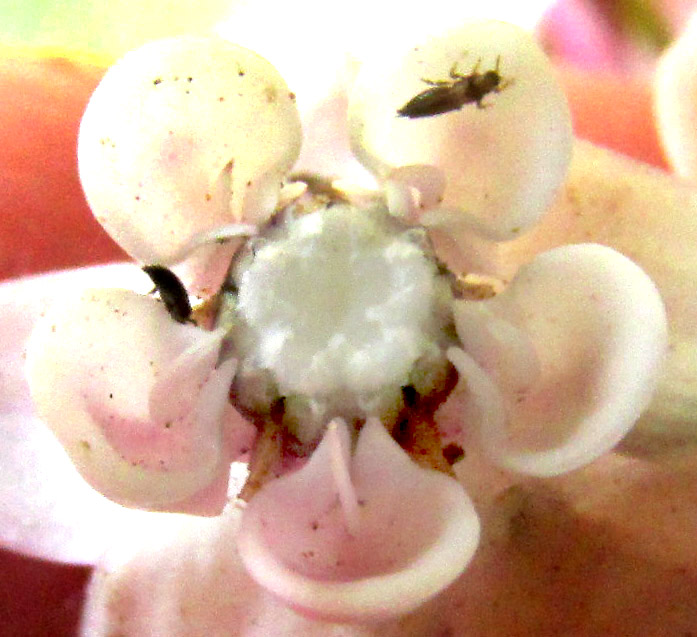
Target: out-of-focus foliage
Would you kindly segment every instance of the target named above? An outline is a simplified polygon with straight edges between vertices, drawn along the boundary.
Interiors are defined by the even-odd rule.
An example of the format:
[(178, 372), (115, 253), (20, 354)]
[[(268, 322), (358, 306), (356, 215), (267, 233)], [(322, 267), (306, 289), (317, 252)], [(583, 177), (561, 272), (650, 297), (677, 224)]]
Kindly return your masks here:
[(0, 0), (0, 44), (14, 46), (35, 47), (74, 52), (89, 52), (94, 55), (105, 57), (116, 57), (148, 40), (177, 34), (206, 32), (218, 21), (223, 18), (232, 4), (232, 0), (128, 0), (113, 2), (97, 0)]

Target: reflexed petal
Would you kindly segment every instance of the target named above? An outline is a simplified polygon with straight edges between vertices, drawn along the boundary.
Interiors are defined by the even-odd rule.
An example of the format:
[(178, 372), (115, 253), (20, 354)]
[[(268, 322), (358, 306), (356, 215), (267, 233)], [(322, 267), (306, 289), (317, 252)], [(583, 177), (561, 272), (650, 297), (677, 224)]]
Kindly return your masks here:
[(200, 492), (209, 512), (219, 511), (225, 500), (230, 458), (224, 443), (223, 427), (231, 426), (227, 396), (235, 365), (234, 359), (215, 367), (222, 335), (172, 321), (163, 304), (151, 297), (138, 295), (128, 290), (102, 289), (68, 295), (47, 311), (37, 325), (27, 345), (27, 365), (30, 388), (39, 416), (50, 426), (85, 479), (98, 490), (120, 503), (151, 508), (185, 506), (185, 510), (201, 512), (192, 496)]
[[(693, 626), (697, 605), (691, 584), (695, 580), (696, 549), (692, 531), (697, 523), (695, 454), (694, 450), (679, 464), (647, 462), (609, 454), (587, 468), (545, 482), (530, 481), (504, 491), (500, 486), (479, 486), (493, 505), (486, 524), (489, 532), (474, 561), (462, 576), (433, 602), (399, 620), (371, 625), (330, 624), (303, 618), (254, 583), (246, 573), (234, 548), (237, 510), (212, 520), (175, 516), (142, 535), (139, 550), (124, 564), (111, 560), (96, 573), (89, 590), (82, 635), (100, 637), (117, 634), (126, 637), (188, 635), (259, 637), (404, 637), (445, 636), (508, 637), (515, 634), (539, 634), (541, 626), (553, 628), (554, 634), (635, 635), (683, 634)], [(478, 460), (469, 454), (464, 463)]]
[(147, 635), (160, 637), (189, 634), (221, 635), (221, 629), (229, 633), (243, 625), (260, 592), (241, 567), (234, 546), (237, 510), (215, 519), (168, 514), (153, 514), (152, 526), (134, 544), (122, 543), (107, 553), (106, 560), (95, 573), (87, 595), (80, 634), (95, 637), (117, 634), (132, 637)]
[[(470, 22), (441, 36), (432, 38), (406, 51), (400, 50), (390, 56), (381, 50), (380, 57), (365, 63), (352, 90), (349, 111), (349, 126), (354, 152), (361, 162), (384, 181), (396, 167), (415, 164), (430, 164), (445, 172), (446, 184), (442, 215), (427, 214), (424, 220), (428, 225), (457, 226), (465, 225), (494, 238), (511, 238), (536, 222), (551, 202), (565, 175), (571, 151), (572, 138), (569, 112), (563, 92), (557, 83), (550, 63), (528, 32), (509, 24), (492, 21)], [(480, 74), (494, 69), (500, 55), (501, 92), (491, 92), (483, 98), (484, 109), (471, 102), (452, 112), (414, 119), (397, 116), (397, 111), (418, 94), (432, 88), (421, 80), (450, 81), (449, 70), (467, 76), (476, 68)]]
[(281, 178), (299, 155), (301, 132), (294, 98), (277, 72), (266, 60), (248, 50), (215, 38), (199, 38), (190, 36), (152, 42), (124, 57), (109, 70), (90, 100), (81, 124), (78, 151), (81, 180), (94, 214), (112, 236), (134, 257), (148, 263), (165, 263), (179, 257), (178, 251), (197, 235), (240, 220), (253, 221), (273, 211)]
[[(374, 188), (374, 182), (350, 152), (345, 130), (347, 93), (359, 62), (366, 61), (372, 64), (374, 59), (384, 56), (386, 52), (405, 49), (425, 34), (440, 33), (473, 18), (490, 18), (503, 20), (532, 29), (554, 0), (529, 0), (523, 3), (512, 3), (508, 0), (497, 0), (485, 3), (454, 3), (450, 0), (431, 2), (427, 12), (418, 4), (409, 5), (392, 0), (377, 3), (370, 0), (357, 0), (352, 3), (352, 10), (341, 14), (341, 28), (317, 29), (317, 21), (306, 17), (322, 15), (326, 8), (325, 3), (318, 0), (303, 0), (292, 3), (276, 3), (273, 8), (274, 20), (268, 21), (268, 6), (262, 2), (243, 2), (234, 6), (228, 19), (218, 25), (216, 31), (227, 39), (256, 51), (270, 61), (278, 70), (297, 95), (304, 131), (303, 147), (298, 170), (339, 175), (355, 184)], [(293, 27), (293, 46), (288, 46), (289, 25)], [(399, 29), (392, 28), (395, 14), (399, 16)]]
[[(515, 382), (524, 376), (500, 371), (509, 357), (530, 347), (523, 339), (511, 338), (510, 330), (488, 333), (484, 348), (474, 341), (485, 367), (489, 353), (492, 378), (503, 380), (500, 387), (507, 411), (507, 420), (500, 417), (483, 422), (481, 428), (482, 443), (491, 455), (507, 468), (542, 476), (569, 471), (589, 462), (610, 449), (629, 431), (647, 405), (655, 388), (665, 353), (667, 340), (665, 312), (657, 290), (645, 273), (627, 258), (604, 246), (585, 244), (558, 248), (538, 255), (534, 261), (521, 269), (506, 290), (494, 298), (478, 302), (495, 317), (504, 317), (529, 338), (536, 357), (524, 355), (523, 360), (530, 360), (530, 385)], [(467, 313), (458, 315), (458, 332), (466, 346), (468, 340)], [(474, 321), (475, 336), (482, 328)], [(465, 376), (467, 386), (472, 382), (469, 375)], [(463, 366), (453, 359), (459, 370)]]
[(26, 341), (48, 299), (59, 299), (77, 286), (145, 283), (140, 272), (131, 265), (112, 265), (64, 272), (6, 282), (0, 285), (0, 311), (3, 327), (0, 337), (0, 372), (3, 380), (0, 386), (0, 468), (0, 541), (3, 546), (49, 559), (81, 563), (93, 562), (115, 538), (120, 537), (124, 528), (140, 528), (149, 518), (148, 513), (125, 508), (110, 501), (89, 487), (79, 475), (61, 447), (44, 423), (35, 416), (24, 371), (24, 354)]
[(270, 483), (252, 499), (244, 514), (237, 547), (253, 579), (298, 610), (312, 617), (358, 621), (400, 615), (416, 608), (452, 582), (465, 568), (478, 544), (479, 522), (468, 497), (457, 482), (435, 471), (421, 469), (408, 458), (377, 420), (369, 420), (361, 431), (355, 453), (349, 464), (347, 432), (343, 424), (334, 423), (306, 466), (295, 473)]
[(563, 191), (552, 209), (532, 231), (519, 239), (496, 246), (497, 274), (506, 279), (513, 276), (520, 266), (549, 248), (570, 243), (591, 241), (609, 246), (628, 256), (647, 272), (658, 288), (666, 308), (670, 328), (668, 357), (661, 373), (655, 397), (635, 430), (657, 435), (666, 442), (668, 438), (697, 437), (697, 285), (697, 252), (695, 248), (697, 237), (697, 191), (679, 180), (649, 166), (584, 142), (577, 142), (569, 175)]
[[(341, 29), (318, 29), (316, 21), (306, 16), (320, 16), (327, 6), (320, 0), (299, 0), (291, 4), (275, 4), (273, 21), (268, 21), (268, 5), (260, 2), (239, 2), (232, 8), (229, 18), (217, 25), (216, 31), (227, 39), (257, 51), (275, 66), (296, 92), (304, 115), (328, 97), (328, 88), (337, 88), (343, 92), (347, 74), (347, 62), (381, 56), (387, 51), (406, 47), (425, 33), (437, 33), (475, 18), (498, 19), (532, 29), (555, 0), (529, 0), (523, 4), (502, 0), (479, 3), (468, 2), (453, 4), (451, 0), (435, 0), (429, 4), (429, 11), (423, 11), (419, 5), (407, 5), (396, 0), (385, 0), (379, 3), (368, 0), (355, 0), (350, 11), (341, 15)], [(294, 46), (288, 46), (288, 28), (294, 32)], [(399, 29), (390, 28), (397, 13), (399, 17)], [(310, 64), (308, 54), (320, 50), (322, 55), (313, 55)], [(315, 123), (321, 127), (323, 123), (320, 117)], [(332, 131), (328, 137), (336, 138), (336, 131)], [(308, 135), (314, 136), (313, 129), (308, 129)], [(321, 107), (314, 113), (320, 115)]]
[(693, 181), (697, 181), (697, 14), (695, 14), (682, 34), (662, 56), (657, 66), (654, 81), (654, 95), (656, 118), (662, 144), (673, 167), (678, 174)]
[[(235, 537), (239, 524), (240, 510), (232, 508), (216, 519), (159, 514), (147, 531), (139, 534), (139, 542), (128, 550), (113, 549), (94, 575), (88, 591), (80, 634), (86, 637), (144, 637), (200, 636), (215, 637), (418, 637), (432, 634), (434, 622), (433, 604), (428, 604), (405, 617), (375, 625), (332, 624), (303, 617), (256, 583), (247, 573), (235, 548)], [(458, 624), (458, 611), (454, 610), (442, 623)]]

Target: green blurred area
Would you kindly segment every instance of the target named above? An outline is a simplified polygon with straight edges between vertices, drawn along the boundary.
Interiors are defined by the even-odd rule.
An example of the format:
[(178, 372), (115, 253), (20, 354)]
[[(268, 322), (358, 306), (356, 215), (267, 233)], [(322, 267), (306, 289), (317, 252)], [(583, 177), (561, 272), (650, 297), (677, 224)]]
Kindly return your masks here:
[(628, 34), (652, 50), (660, 51), (669, 45), (672, 39), (672, 34), (666, 21), (654, 4), (645, 0), (615, 0), (615, 15), (622, 27)]
[(114, 57), (138, 46), (148, 40), (183, 33), (199, 33), (208, 31), (216, 23), (226, 16), (234, 0), (186, 0), (182, 1), (162, 0), (0, 0), (0, 44), (16, 47), (28, 47), (53, 48), (65, 51), (86, 52), (97, 56)]

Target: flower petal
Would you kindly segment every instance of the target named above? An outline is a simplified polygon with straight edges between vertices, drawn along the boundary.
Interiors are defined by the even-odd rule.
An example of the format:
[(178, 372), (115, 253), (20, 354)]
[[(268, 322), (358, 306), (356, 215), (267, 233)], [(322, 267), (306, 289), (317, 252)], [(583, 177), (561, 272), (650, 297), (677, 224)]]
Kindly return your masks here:
[[(27, 346), (27, 366), (31, 392), (40, 416), (51, 427), (84, 478), (98, 490), (118, 502), (142, 507), (159, 508), (186, 502), (186, 511), (217, 512), (225, 502), (230, 458), (224, 442), (224, 428), (232, 425), (226, 399), (236, 363), (233, 359), (216, 366), (222, 333), (208, 332), (173, 321), (163, 304), (151, 297), (142, 296), (128, 290), (104, 289), (73, 293), (48, 310), (36, 326)], [(192, 497), (200, 492), (207, 502), (201, 511)], [(191, 375), (181, 372), (191, 368)]]
[[(349, 111), (349, 123), (353, 149), (359, 160), (382, 180), (386, 180), (394, 169), (405, 165), (428, 164), (444, 171), (447, 185), (442, 203), (443, 215), (431, 215), (427, 223), (450, 226), (467, 225), (492, 238), (511, 238), (536, 222), (550, 204), (565, 175), (571, 152), (572, 137), (569, 110), (550, 63), (527, 31), (495, 20), (469, 23), (397, 54), (387, 55), (381, 50), (380, 57), (365, 63), (352, 90)], [(500, 68), (500, 92), (490, 90), (479, 109), (474, 99), (451, 112), (419, 118), (399, 117), (397, 111), (422, 92), (435, 89), (422, 80), (453, 82), (450, 71), (466, 76), (476, 71), (481, 74), (497, 68), (497, 60)]]
[[(473, 555), (479, 536), (479, 522), (469, 499), (456, 481), (432, 470), (421, 469), (408, 458), (377, 420), (369, 420), (361, 431), (354, 457), (348, 467), (348, 434), (343, 424), (334, 423), (306, 466), (295, 473), (272, 482), (253, 498), (244, 514), (238, 540), (240, 554), (253, 579), (298, 610), (312, 617), (354, 621), (390, 617), (409, 612), (446, 587), (461, 573)], [(346, 503), (355, 500), (357, 509)]]
[(657, 124), (663, 146), (670, 162), (678, 174), (693, 181), (697, 180), (697, 135), (694, 130), (697, 119), (697, 13), (695, 13), (680, 36), (662, 55), (656, 69), (654, 84), (654, 99)]
[(658, 288), (666, 307), (670, 328), (668, 357), (661, 374), (654, 399), (634, 431), (647, 435), (642, 445), (664, 444), (670, 439), (677, 441), (697, 437), (697, 291), (697, 252), (694, 247), (697, 234), (697, 191), (682, 181), (644, 164), (579, 140), (575, 147), (573, 160), (564, 190), (552, 209), (532, 231), (517, 240), (498, 245), (489, 254), (493, 267), (491, 271), (506, 280), (536, 255), (555, 246), (571, 243), (592, 241), (609, 246), (628, 256), (647, 272)]
[[(503, 337), (489, 334), (496, 345), (478, 352), (485, 368), (490, 364), (492, 377), (505, 380), (500, 385), (507, 409), (507, 421), (501, 418), (485, 421), (481, 431), (483, 446), (505, 467), (534, 475), (547, 476), (569, 471), (589, 462), (610, 449), (629, 431), (649, 402), (656, 384), (666, 349), (667, 335), (665, 312), (656, 288), (644, 272), (627, 258), (606, 247), (592, 244), (559, 247), (541, 254), (521, 270), (503, 293), (481, 303), (484, 311), (507, 319), (530, 339), (536, 358), (529, 356), (527, 346), (523, 344), (523, 361), (530, 361), (532, 383), (528, 386), (515, 382), (522, 374), (506, 377), (500, 370), (510, 356), (521, 351), (521, 342), (503, 331)], [(458, 316), (458, 331), (464, 343), (468, 342), (468, 314)], [(482, 329), (475, 321), (474, 328), (478, 333)]]
[(92, 211), (110, 234), (134, 257), (148, 263), (165, 263), (180, 258), (179, 250), (197, 236), (238, 220), (255, 221), (273, 211), (281, 178), (298, 156), (302, 134), (293, 96), (272, 65), (251, 51), (219, 39), (188, 36), (152, 42), (126, 55), (109, 70), (91, 98), (81, 124), (78, 148), (80, 177)]
[[(234, 546), (238, 510), (234, 509), (213, 520), (172, 515), (147, 533), (141, 533), (139, 550), (124, 564), (111, 560), (97, 571), (90, 586), (82, 634), (86, 636), (163, 637), (182, 635), (273, 637), (470, 637), (550, 634), (561, 635), (683, 635), (694, 627), (697, 604), (691, 584), (696, 576), (697, 552), (693, 537), (697, 516), (694, 494), (697, 484), (694, 448), (681, 464), (648, 462), (609, 453), (588, 468), (547, 481), (529, 480), (516, 486), (479, 484), (479, 494), (490, 500), (486, 537), (467, 571), (437, 599), (405, 617), (375, 624), (330, 624), (301, 617), (260, 587), (245, 572)], [(478, 459), (468, 452), (466, 477), (479, 472)]]
[(535, 384), (540, 374), (540, 365), (533, 343), (525, 332), (497, 314), (495, 310), (495, 304), (472, 301), (455, 302), (454, 315), (459, 337), (465, 350), (494, 378), (498, 386), (511, 393), (522, 393)]
[(0, 314), (4, 328), (0, 336), (0, 368), (3, 378), (0, 388), (0, 435), (4, 443), (0, 446), (0, 539), (3, 546), (45, 558), (76, 563), (90, 563), (96, 560), (110, 543), (123, 534), (124, 528), (139, 529), (148, 524), (149, 514), (117, 505), (89, 487), (77, 472), (63, 449), (49, 430), (35, 415), (24, 371), (25, 346), (34, 324), (49, 301), (59, 299), (73, 289), (90, 285), (147, 284), (141, 273), (131, 265), (120, 264), (69, 271), (6, 282), (0, 285)]
[(446, 186), (444, 173), (433, 166), (416, 166), (404, 166), (391, 172), (384, 184), (384, 189), (388, 208), (390, 213), (407, 221), (418, 221), (418, 211), (433, 207), (442, 201), (442, 196)]
[[(170, 637), (174, 635), (205, 635), (209, 637), (299, 637), (421, 637), (432, 634), (438, 602), (401, 618), (371, 626), (327, 623), (302, 617), (259, 585), (248, 575), (235, 548), (235, 536), (239, 527), (240, 509), (232, 508), (216, 519), (158, 514), (149, 529), (139, 533), (138, 542), (127, 549), (116, 546), (95, 572), (88, 590), (80, 634), (86, 637), (106, 637), (118, 634), (124, 637)], [(443, 622), (457, 625), (458, 611), (453, 608), (452, 617)]]

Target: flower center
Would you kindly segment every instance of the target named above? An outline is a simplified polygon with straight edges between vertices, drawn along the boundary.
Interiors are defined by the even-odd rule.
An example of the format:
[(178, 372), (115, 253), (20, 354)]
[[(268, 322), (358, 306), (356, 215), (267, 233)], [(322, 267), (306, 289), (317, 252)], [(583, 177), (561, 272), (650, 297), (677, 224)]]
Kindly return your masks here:
[(423, 230), (403, 227), (380, 206), (365, 209), (337, 202), (303, 215), (289, 208), (239, 253), (232, 270), (234, 327), (231, 332), (232, 347), (241, 362), (232, 395), (242, 407), (262, 414), (281, 398), (290, 428), (303, 443), (315, 439), (332, 417), (358, 421), (374, 415), (387, 422), (395, 418), (402, 405), (402, 387), (413, 386), (418, 393), (430, 393), (443, 379), (447, 363), (443, 351), (450, 343), (452, 294), (447, 276), (441, 273)]

